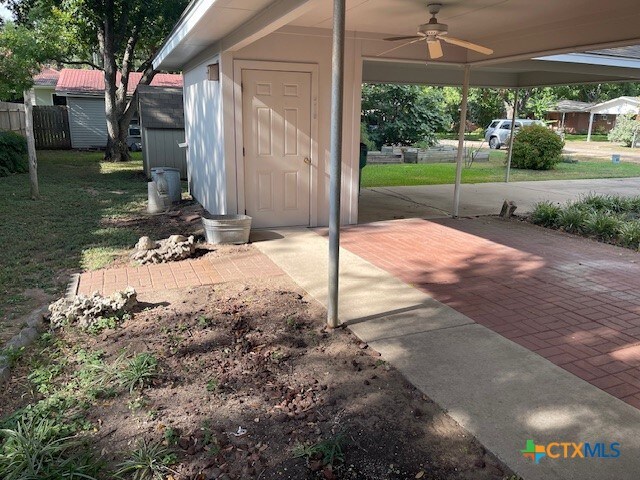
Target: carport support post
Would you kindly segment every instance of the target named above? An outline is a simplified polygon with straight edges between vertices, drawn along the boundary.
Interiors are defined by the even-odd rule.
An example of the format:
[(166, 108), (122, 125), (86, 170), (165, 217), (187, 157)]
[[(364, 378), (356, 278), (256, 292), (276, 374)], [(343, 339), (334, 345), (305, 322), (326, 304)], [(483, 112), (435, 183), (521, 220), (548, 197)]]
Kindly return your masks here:
[(510, 172), (512, 157), (513, 145), (515, 134), (515, 122), (517, 117), (518, 111), (518, 98), (519, 90), (520, 89), (516, 88), (514, 94), (514, 107), (512, 117), (511, 127), (511, 131), (509, 143), (509, 147), (507, 165), (505, 176), (505, 182), (508, 183), (510, 178)]
[(328, 274), (328, 293), (327, 322), (329, 327), (334, 328), (338, 326), (339, 249), (340, 241), (340, 205), (341, 183), (342, 150), (343, 90), (344, 68), (345, 14), (345, 0), (334, 0), (333, 9), (333, 32), (331, 106), (330, 133), (330, 187), (329, 210), (329, 251)]
[(589, 124), (588, 131), (587, 140), (585, 141), (590, 142), (591, 140), (591, 135), (593, 126), (594, 116), (594, 112), (590, 112)]
[(454, 192), (453, 218), (458, 218), (462, 169), (464, 149), (464, 138), (466, 127), (466, 120), (470, 74), (470, 65), (465, 65), (464, 70), (464, 75), (461, 107), (458, 146), (456, 172)]

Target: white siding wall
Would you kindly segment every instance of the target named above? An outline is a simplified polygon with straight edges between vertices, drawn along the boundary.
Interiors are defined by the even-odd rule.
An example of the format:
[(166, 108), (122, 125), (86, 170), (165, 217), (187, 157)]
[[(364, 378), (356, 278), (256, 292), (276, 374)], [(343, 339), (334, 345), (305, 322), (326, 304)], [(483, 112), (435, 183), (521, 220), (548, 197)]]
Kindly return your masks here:
[(37, 87), (37, 86), (33, 88), (34, 95), (33, 98), (34, 105), (39, 106), (53, 106), (53, 94), (55, 90), (55, 87)]
[(188, 145), (187, 156), (190, 192), (210, 213), (217, 214), (236, 213), (228, 210), (227, 195), (227, 182), (224, 155), (224, 150), (222, 116), (222, 97), (221, 93), (222, 81), (208, 81), (207, 76), (207, 65), (217, 61), (217, 57), (213, 57), (184, 72), (185, 132), (186, 141)]
[(67, 97), (68, 108), (71, 139), (73, 148), (105, 148), (107, 141), (107, 130), (104, 98), (99, 98)]

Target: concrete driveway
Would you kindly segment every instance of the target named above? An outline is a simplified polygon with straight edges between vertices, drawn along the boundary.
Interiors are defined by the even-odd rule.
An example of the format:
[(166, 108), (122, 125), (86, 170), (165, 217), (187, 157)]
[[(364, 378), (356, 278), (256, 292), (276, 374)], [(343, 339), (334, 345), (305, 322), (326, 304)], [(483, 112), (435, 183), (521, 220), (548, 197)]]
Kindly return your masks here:
[[(517, 213), (529, 213), (537, 202), (544, 200), (562, 203), (577, 199), (581, 196), (592, 192), (603, 194), (615, 194), (629, 196), (640, 195), (640, 178), (612, 179), (535, 181), (504, 183), (464, 184), (461, 191), (460, 216), (473, 216), (498, 214), (504, 200), (513, 200), (518, 207)], [(452, 211), (454, 185), (433, 185), (427, 186), (387, 187), (363, 188), (361, 192), (359, 211), (359, 223), (368, 223), (376, 221), (406, 218), (436, 218), (450, 215)]]

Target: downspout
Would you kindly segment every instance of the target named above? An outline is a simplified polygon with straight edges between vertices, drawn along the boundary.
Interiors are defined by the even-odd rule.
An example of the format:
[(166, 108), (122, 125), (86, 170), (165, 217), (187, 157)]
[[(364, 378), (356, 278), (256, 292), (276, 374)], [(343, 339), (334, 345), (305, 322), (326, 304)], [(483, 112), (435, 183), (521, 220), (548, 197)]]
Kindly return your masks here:
[(518, 100), (519, 90), (520, 89), (516, 88), (514, 94), (514, 107), (512, 117), (511, 127), (511, 131), (509, 143), (509, 150), (508, 155), (507, 166), (505, 176), (505, 182), (508, 183), (509, 182), (512, 157), (512, 153), (515, 134), (515, 122), (517, 117), (518, 111)]
[(345, 0), (334, 0), (333, 9), (332, 81), (331, 94), (330, 143), (330, 187), (329, 210), (329, 246), (327, 323), (330, 328), (338, 327), (339, 267), (340, 225), (340, 205), (341, 183), (342, 153), (343, 96), (344, 68), (345, 18)]
[(458, 218), (459, 214), (459, 207), (462, 167), (464, 148), (464, 136), (465, 132), (468, 98), (470, 75), (470, 65), (465, 65), (464, 70), (464, 74), (460, 120), (456, 170), (454, 193), (453, 218)]

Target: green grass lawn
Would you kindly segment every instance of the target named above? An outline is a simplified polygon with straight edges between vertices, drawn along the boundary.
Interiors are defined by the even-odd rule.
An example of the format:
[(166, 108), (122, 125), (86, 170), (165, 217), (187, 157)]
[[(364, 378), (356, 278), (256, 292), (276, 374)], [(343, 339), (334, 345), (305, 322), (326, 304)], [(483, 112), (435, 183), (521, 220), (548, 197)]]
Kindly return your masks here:
[[(587, 134), (565, 134), (565, 141), (587, 141)], [(596, 142), (608, 142), (608, 138), (607, 134), (591, 134), (591, 141)]]
[(38, 155), (39, 163), (39, 179), (42, 201), (29, 200), (29, 183), (27, 174), (0, 178), (0, 244), (4, 247), (0, 263), (0, 318), (11, 313), (20, 313), (33, 306), (24, 293), (26, 289), (38, 289), (57, 294), (63, 291), (71, 272), (99, 267), (108, 263), (124, 249), (133, 247), (140, 233), (134, 226), (120, 225), (118, 221), (143, 210), (147, 194), (146, 179), (142, 172), (141, 153), (134, 153), (132, 162), (116, 164), (101, 162), (102, 152), (40, 151)]
[[(450, 184), (454, 183), (456, 165), (452, 163), (441, 163), (437, 164), (405, 164), (383, 165), (367, 165), (362, 172), (362, 187), (400, 186), (423, 185)], [(541, 171), (511, 169), (511, 181), (607, 178), (630, 177), (640, 176), (640, 164), (630, 163), (622, 163), (615, 165), (608, 161), (600, 161), (592, 159), (588, 159), (574, 164), (564, 163), (557, 164), (553, 170)], [(490, 161), (483, 163), (475, 163), (469, 168), (463, 168), (462, 177), (462, 183), (476, 183), (499, 182), (504, 181), (505, 173), (504, 159), (506, 154), (502, 151), (490, 153)]]
[[(457, 132), (448, 132), (446, 133), (436, 133), (436, 137), (439, 139), (458, 140), (459, 137)], [(484, 133), (465, 133), (465, 140), (476, 141), (480, 140), (484, 140)]]

